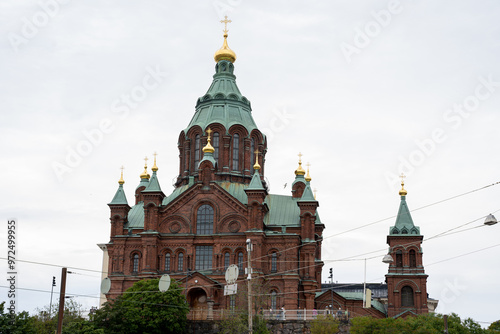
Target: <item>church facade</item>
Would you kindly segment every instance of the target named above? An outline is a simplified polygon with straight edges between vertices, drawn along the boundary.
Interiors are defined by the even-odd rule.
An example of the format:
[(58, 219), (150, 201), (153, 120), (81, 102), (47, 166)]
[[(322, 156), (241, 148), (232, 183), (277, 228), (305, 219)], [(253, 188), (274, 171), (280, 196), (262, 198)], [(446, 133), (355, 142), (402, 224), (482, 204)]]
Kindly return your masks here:
[(234, 297), (224, 295), (225, 271), (232, 263), (239, 267), (238, 290), (246, 290), (245, 269), (248, 265), (247, 241), (253, 245), (250, 257), (254, 290), (263, 300), (262, 308), (277, 309), (283, 307), (287, 309), (314, 308), (315, 293), (320, 287), (322, 269), (321, 246), (324, 227), (317, 213), (318, 204), (311, 189), (309, 173), (304, 170), (300, 158), (290, 196), (269, 194), (265, 176), (267, 141), (254, 122), (250, 101), (241, 94), (236, 84), (234, 70), (235, 54), (227, 45), (227, 31), (223, 46), (215, 55), (216, 65), (212, 83), (206, 93), (198, 99), (194, 116), (186, 128), (180, 132), (178, 141), (179, 157), (179, 171), (173, 192), (167, 195), (162, 191), (156, 158), (150, 175), (146, 165), (135, 192), (135, 199), (130, 206), (123, 189), (123, 177), (114, 198), (109, 204), (111, 212), (111, 240), (106, 246), (109, 259), (108, 274), (112, 284), (107, 298), (121, 293), (141, 279), (161, 276), (166, 273), (186, 287), (188, 300), (193, 309), (202, 310), (233, 309), (238, 302)]
[[(173, 193), (165, 194), (160, 185), (161, 174), (155, 159), (150, 174), (146, 163), (132, 201), (128, 201), (123, 188), (123, 173), (115, 195), (110, 204), (110, 242), (99, 245), (106, 255), (108, 276), (111, 281), (111, 287), (105, 298), (111, 299), (122, 293), (139, 280), (168, 274), (184, 287), (190, 307), (204, 320), (212, 310), (233, 309), (243, 302), (234, 296), (224, 296), (225, 271), (231, 264), (239, 267), (238, 291), (246, 290), (248, 282), (245, 270), (251, 264), (251, 281), (255, 303), (266, 310), (274, 310), (284, 308), (288, 310), (332, 308), (333, 297), (346, 308), (357, 303), (333, 291), (321, 292), (321, 278), (323, 263), (321, 256), (322, 238), (325, 227), (318, 214), (319, 203), (312, 192), (310, 172), (303, 169), (300, 154), (290, 196), (270, 194), (265, 176), (267, 146), (266, 135), (261, 133), (252, 116), (251, 102), (238, 90), (234, 73), (235, 54), (228, 46), (226, 28), (222, 48), (215, 53), (215, 73), (208, 91), (197, 100), (194, 114), (187, 127), (180, 132), (177, 145), (179, 150), (179, 170)], [(396, 316), (405, 310), (418, 314), (426, 312), (426, 276), (423, 270), (420, 231), (414, 226), (406, 206), (387, 239), (396, 262), (390, 266), (387, 277), (388, 295), (386, 303), (382, 302), (367, 313), (376, 316)]]

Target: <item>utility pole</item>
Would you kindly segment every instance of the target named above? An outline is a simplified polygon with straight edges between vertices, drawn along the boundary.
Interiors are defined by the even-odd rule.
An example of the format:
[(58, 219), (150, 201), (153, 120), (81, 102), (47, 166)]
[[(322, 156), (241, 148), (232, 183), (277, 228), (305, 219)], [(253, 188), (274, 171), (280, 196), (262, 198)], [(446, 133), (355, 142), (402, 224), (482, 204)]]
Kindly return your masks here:
[(251, 241), (252, 240), (248, 239), (246, 240), (247, 246), (247, 254), (248, 268), (247, 266), (248, 274), (247, 278), (248, 296), (248, 316), (249, 334), (253, 333), (252, 312), (252, 308), (251, 287), (251, 275), (252, 271), (251, 266), (251, 254), (252, 246)]
[(59, 308), (58, 321), (56, 334), (62, 334), (62, 325), (64, 313), (65, 295), (66, 278), (67, 274), (67, 268), (62, 268), (61, 282), (60, 293)]
[(443, 316), (444, 320), (444, 333), (447, 334), (448, 334), (448, 315), (445, 315)]
[(363, 295), (363, 308), (366, 308), (366, 257), (364, 260), (364, 272)]
[(53, 289), (56, 285), (56, 278), (57, 277), (53, 276), (51, 292), (51, 297), (49, 307), (49, 320), (51, 317), (51, 309), (53, 293)]

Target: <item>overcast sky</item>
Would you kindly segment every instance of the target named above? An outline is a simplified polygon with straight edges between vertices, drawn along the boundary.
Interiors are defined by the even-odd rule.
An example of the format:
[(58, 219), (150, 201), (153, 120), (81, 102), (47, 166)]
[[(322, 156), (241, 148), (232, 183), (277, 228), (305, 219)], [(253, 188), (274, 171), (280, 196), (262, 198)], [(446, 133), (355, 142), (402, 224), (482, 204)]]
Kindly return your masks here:
[[(241, 0), (193, 1), (83, 1), (53, 0), (31, 1), (8, 0), (0, 2), (0, 106), (1, 187), (0, 202), (2, 259), (6, 257), (7, 219), (18, 218), (17, 245), (18, 259), (40, 263), (18, 263), (18, 309), (32, 311), (49, 303), (52, 275), (60, 279), (61, 265), (78, 274), (68, 276), (67, 293), (88, 296), (75, 298), (87, 308), (98, 304), (102, 252), (95, 244), (109, 242), (109, 204), (117, 188), (121, 164), (124, 168), (125, 190), (131, 204), (143, 167), (143, 158), (158, 151), (159, 183), (167, 196), (173, 189), (171, 180), (178, 175), (178, 136), (191, 120), (197, 98), (204, 95), (211, 82), (215, 64), (213, 54), (222, 44), (223, 14), (229, 14), (229, 45), (236, 53), (235, 73), (240, 90), (252, 103), (254, 120), (269, 139), (265, 171), (273, 194), (289, 194), (299, 151), (311, 166), (312, 186), (317, 189), (321, 218), (325, 226), (323, 282), (332, 266), (336, 282), (363, 282), (363, 258), (376, 256), (367, 261), (367, 280), (382, 283), (388, 267), (380, 261), (387, 250), (386, 237), (400, 203), (397, 174), (405, 172), (408, 207), (417, 209), (500, 181), (499, 109), (500, 105), (500, 4), (496, 1), (249, 1)], [(429, 296), (440, 300), (438, 310), (485, 322), (499, 321), (500, 225), (477, 228), (423, 242)], [(472, 221), (462, 229), (483, 225), (485, 215), (500, 211), (500, 184), (411, 213), (426, 239)], [(7, 290), (2, 287), (0, 300), (7, 300)], [(342, 232), (371, 223), (375, 224), (349, 232)], [(5, 259), (1, 266), (7, 272)]]

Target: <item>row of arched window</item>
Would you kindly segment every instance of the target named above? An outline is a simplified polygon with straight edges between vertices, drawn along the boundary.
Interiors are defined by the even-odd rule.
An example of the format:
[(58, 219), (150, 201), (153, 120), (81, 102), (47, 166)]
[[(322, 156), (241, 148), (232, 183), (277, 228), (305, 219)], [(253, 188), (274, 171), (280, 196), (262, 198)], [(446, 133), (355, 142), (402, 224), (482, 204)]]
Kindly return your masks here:
[[(231, 151), (230, 166), (231, 170), (236, 171), (240, 171), (242, 168), (240, 161), (241, 144), (240, 135), (236, 133), (232, 135), (231, 146)], [(201, 138), (200, 134), (196, 134), (194, 138), (194, 154), (193, 158), (194, 164), (193, 168), (196, 170), (203, 156)], [(213, 156), (215, 161), (218, 163), (220, 154), (220, 135), (218, 132), (214, 132), (211, 138), (211, 145), (213, 146), (214, 150)], [(255, 142), (255, 138), (252, 137), (250, 147), (251, 156), (250, 167), (254, 165), (255, 161), (255, 157), (254, 152), (256, 147)], [(186, 153), (186, 161), (190, 160), (187, 151)]]
[[(409, 251), (409, 262), (408, 266), (411, 268), (416, 268), (417, 266), (416, 255), (416, 251), (412, 249), (412, 250)], [(403, 257), (403, 253), (401, 250), (397, 250), (396, 253), (396, 267), (403, 267), (404, 265)]]

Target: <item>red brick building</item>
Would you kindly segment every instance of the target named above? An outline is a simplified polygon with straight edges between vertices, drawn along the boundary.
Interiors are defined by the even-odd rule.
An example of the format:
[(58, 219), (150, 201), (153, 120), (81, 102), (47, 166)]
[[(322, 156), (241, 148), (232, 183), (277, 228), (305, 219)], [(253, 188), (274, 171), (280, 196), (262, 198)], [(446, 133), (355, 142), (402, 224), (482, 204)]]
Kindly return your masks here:
[(181, 131), (178, 139), (179, 159), (179, 171), (173, 193), (165, 195), (160, 186), (161, 175), (155, 162), (150, 176), (146, 166), (136, 190), (134, 202), (130, 206), (124, 192), (122, 178), (115, 196), (109, 204), (111, 211), (111, 240), (105, 245), (109, 258), (108, 275), (112, 283), (107, 298), (121, 293), (142, 278), (157, 277), (167, 273), (187, 287), (187, 296), (192, 308), (200, 310), (231, 308), (238, 301), (223, 294), (225, 269), (231, 264), (239, 265), (239, 290), (245, 290), (247, 260), (246, 239), (250, 240), (254, 247), (251, 256), (253, 273), (252, 280), (258, 287), (266, 308), (314, 309), (315, 292), (320, 288), (322, 266), (321, 255), (322, 234), (324, 227), (317, 213), (318, 204), (312, 193), (309, 174), (302, 168), (300, 158), (290, 196), (269, 194), (265, 176), (267, 145), (266, 137), (259, 130), (253, 119), (250, 101), (239, 92), (233, 72), (236, 55), (228, 48), (225, 33), (223, 46), (215, 55), (216, 65), (212, 83), (206, 93), (197, 100), (195, 112), (187, 128)]

